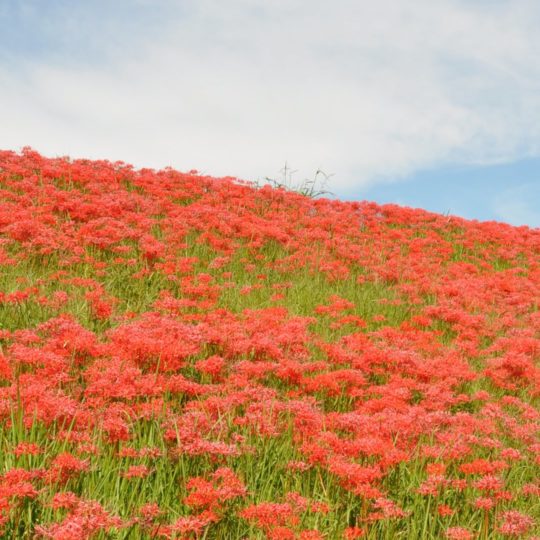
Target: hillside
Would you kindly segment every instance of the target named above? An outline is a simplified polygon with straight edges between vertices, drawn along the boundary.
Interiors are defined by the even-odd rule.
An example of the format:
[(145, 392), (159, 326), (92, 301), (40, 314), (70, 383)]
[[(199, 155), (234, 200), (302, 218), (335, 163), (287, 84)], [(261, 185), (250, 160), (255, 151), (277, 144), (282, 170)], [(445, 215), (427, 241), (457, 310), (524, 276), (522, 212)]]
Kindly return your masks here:
[(121, 162), (48, 159), (27, 148), (21, 154), (0, 151), (0, 526), (4, 538), (52, 538), (59, 540), (102, 538), (299, 539), (471, 539), (532, 538), (540, 533), (540, 367), (540, 230), (491, 222), (482, 223), (391, 205), (309, 198), (296, 193), (172, 170), (137, 170)]

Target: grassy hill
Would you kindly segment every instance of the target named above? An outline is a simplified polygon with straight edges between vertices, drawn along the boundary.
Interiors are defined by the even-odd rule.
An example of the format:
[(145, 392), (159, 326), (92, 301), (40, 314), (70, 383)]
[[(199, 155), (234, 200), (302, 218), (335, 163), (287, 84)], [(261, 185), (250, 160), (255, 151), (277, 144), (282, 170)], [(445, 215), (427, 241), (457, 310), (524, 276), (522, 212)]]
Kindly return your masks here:
[(330, 539), (473, 539), (530, 538), (540, 534), (540, 414), (538, 410), (540, 391), (540, 231), (491, 222), (481, 223), (391, 205), (310, 198), (293, 192), (171, 170), (136, 170), (121, 162), (48, 159), (27, 148), (22, 153), (0, 152), (0, 522), (3, 538), (52, 538), (57, 540), (165, 538), (307, 540)]

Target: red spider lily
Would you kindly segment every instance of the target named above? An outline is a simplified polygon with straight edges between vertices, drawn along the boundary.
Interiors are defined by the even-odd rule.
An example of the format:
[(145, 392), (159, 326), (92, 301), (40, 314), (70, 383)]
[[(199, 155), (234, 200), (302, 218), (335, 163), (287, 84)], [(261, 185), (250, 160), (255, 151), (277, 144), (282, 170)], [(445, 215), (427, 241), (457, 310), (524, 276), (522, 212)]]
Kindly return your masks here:
[(17, 445), (13, 450), (13, 454), (18, 457), (22, 455), (37, 455), (43, 453), (43, 449), (35, 443), (30, 443), (22, 442)]
[(349, 527), (344, 530), (343, 535), (343, 539), (346, 540), (351, 540), (364, 537), (366, 533), (365, 529), (359, 528), (361, 527)]
[(534, 530), (533, 517), (519, 511), (526, 504), (533, 508), (540, 487), (532, 480), (540, 455), (537, 437), (540, 415), (533, 401), (540, 393), (539, 359), (540, 235), (537, 230), (464, 220), (391, 205), (314, 199), (229, 178), (213, 179), (194, 172), (139, 170), (120, 162), (48, 159), (27, 148), (20, 153), (0, 152), (0, 266), (4, 287), (0, 294), (0, 405), (3, 471), (0, 481), (0, 526), (5, 537), (25, 534), (62, 539), (124, 534), (173, 539), (255, 534), (300, 540), (336, 537), (401, 536), (430, 527), (429, 535), (451, 538), (528, 535)]
[(244, 519), (252, 522), (261, 528), (269, 530), (276, 527), (282, 527), (288, 524), (293, 525), (297, 523), (299, 519), (295, 509), (288, 503), (276, 503), (267, 502), (249, 506), (239, 512), (239, 516)]
[(204, 528), (213, 523), (219, 521), (218, 516), (211, 511), (207, 510), (201, 513), (201, 514), (193, 516), (182, 517), (178, 519), (171, 525), (171, 531), (183, 534), (192, 532), (198, 534), (202, 532)]
[(50, 506), (55, 509), (63, 508), (67, 508), (69, 510), (74, 510), (78, 506), (80, 502), (80, 498), (74, 493), (69, 491), (63, 492), (55, 493), (51, 501)]
[(499, 533), (505, 536), (520, 536), (526, 534), (534, 525), (534, 520), (531, 516), (515, 511), (506, 511), (501, 516), (501, 522), (497, 529)]
[(65, 452), (56, 456), (53, 460), (50, 467), (46, 472), (45, 479), (49, 482), (54, 482), (65, 483), (69, 479), (78, 475), (88, 470), (89, 464), (87, 460), (82, 460), (74, 456), (67, 452)]
[(186, 484), (186, 487), (190, 492), (188, 496), (184, 498), (184, 504), (192, 507), (216, 510), (220, 508), (223, 504), (226, 501), (240, 497), (244, 497), (247, 493), (245, 486), (232, 470), (224, 467), (216, 470), (211, 476), (211, 480), (209, 481), (199, 477), (189, 479)]
[(453, 510), (449, 505), (443, 504), (441, 504), (437, 506), (437, 512), (439, 516), (444, 517), (453, 515), (455, 512), (454, 508)]
[(145, 478), (151, 473), (151, 469), (144, 465), (132, 465), (121, 475), (125, 478)]
[(471, 531), (463, 527), (458, 526), (452, 527), (446, 529), (445, 533), (445, 537), (451, 540), (472, 540), (475, 536)]
[(89, 539), (97, 533), (101, 531), (108, 531), (113, 528), (118, 528), (122, 526), (122, 522), (118, 517), (112, 516), (102, 508), (100, 504), (94, 501), (79, 501), (75, 507), (61, 523), (46, 526), (36, 525), (36, 532), (43, 538), (50, 538), (54, 540), (80, 540)]

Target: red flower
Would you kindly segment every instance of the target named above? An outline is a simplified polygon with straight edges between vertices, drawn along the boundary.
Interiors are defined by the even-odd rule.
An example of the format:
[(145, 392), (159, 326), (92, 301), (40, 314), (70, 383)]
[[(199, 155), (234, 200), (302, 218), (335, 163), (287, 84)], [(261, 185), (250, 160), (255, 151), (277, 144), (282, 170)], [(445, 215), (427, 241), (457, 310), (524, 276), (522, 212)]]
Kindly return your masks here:
[(505, 511), (500, 517), (502, 521), (497, 530), (501, 534), (507, 536), (519, 536), (526, 533), (534, 526), (535, 522), (531, 516), (515, 511)]

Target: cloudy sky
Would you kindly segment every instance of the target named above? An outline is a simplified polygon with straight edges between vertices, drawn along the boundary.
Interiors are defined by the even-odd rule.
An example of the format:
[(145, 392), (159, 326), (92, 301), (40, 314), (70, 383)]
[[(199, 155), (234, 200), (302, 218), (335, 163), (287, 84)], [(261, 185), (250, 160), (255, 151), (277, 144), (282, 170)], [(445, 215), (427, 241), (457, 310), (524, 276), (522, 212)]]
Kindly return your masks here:
[(18, 150), (27, 144), (45, 155), (112, 159), (157, 168), (170, 165), (180, 170), (197, 169), (208, 174), (254, 180), (279, 176), (285, 162), (297, 172), (292, 176), (295, 183), (313, 177), (318, 168), (332, 175), (328, 187), (339, 198), (394, 202), (440, 212), (540, 227), (540, 2), (536, 0), (341, 0), (315, 2), (304, 0), (0, 0), (0, 148)]

